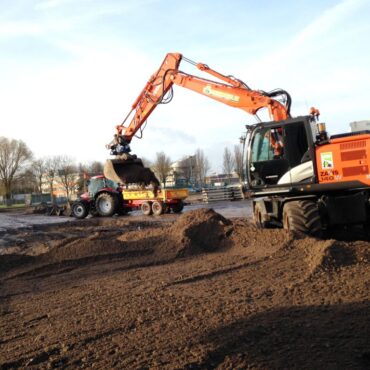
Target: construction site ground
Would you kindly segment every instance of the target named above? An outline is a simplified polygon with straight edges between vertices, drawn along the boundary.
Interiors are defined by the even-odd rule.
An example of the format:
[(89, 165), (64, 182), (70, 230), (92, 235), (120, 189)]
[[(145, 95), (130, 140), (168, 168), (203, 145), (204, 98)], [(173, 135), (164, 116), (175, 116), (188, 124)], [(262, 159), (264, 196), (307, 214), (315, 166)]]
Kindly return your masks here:
[[(370, 239), (364, 229), (341, 229), (321, 240), (299, 235), (290, 235), (280, 229), (257, 230), (250, 221), (250, 205), (248, 201), (215, 205), (216, 212), (204, 206), (191, 205), (182, 215), (169, 214), (158, 217), (144, 217), (138, 214), (111, 218), (95, 218), (52, 224), (27, 222), (20, 227), (0, 226), (0, 369), (96, 368), (103, 369), (370, 369)], [(18, 214), (9, 217), (33, 217)]]

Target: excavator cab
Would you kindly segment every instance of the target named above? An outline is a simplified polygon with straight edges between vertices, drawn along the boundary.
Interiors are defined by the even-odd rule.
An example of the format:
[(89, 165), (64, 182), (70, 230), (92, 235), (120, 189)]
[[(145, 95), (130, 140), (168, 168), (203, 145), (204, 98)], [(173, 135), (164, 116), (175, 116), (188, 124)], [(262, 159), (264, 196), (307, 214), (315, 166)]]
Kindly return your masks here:
[(277, 122), (267, 122), (259, 124), (253, 127), (250, 133), (249, 138), (248, 165), (247, 172), (251, 188), (262, 188), (275, 187), (281, 185), (290, 185), (296, 183), (312, 181), (313, 173), (312, 159), (313, 154), (313, 138), (310, 119), (308, 116)]

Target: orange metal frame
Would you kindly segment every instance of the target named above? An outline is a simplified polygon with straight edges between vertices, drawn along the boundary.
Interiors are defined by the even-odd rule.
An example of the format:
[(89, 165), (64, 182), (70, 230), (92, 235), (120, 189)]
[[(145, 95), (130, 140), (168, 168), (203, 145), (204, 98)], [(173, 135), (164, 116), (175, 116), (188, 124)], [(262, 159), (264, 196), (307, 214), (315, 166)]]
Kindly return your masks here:
[[(178, 68), (182, 59), (182, 55), (178, 53), (167, 54), (158, 71), (152, 75), (146, 85), (133, 104), (131, 110), (121, 125), (117, 126), (118, 133), (125, 136), (126, 140), (130, 142), (134, 136), (141, 128), (155, 108), (174, 84), (189, 89), (207, 97), (232, 107), (241, 109), (252, 115), (256, 114), (260, 108), (267, 108), (272, 120), (278, 121), (287, 119), (288, 115), (286, 107), (278, 101), (264, 95), (260, 92), (246, 88), (241, 81), (226, 76), (209, 68), (206, 64), (199, 63), (195, 65), (199, 70), (207, 73), (223, 81), (223, 83), (206, 79), (181, 72)], [(128, 125), (124, 124), (130, 119)]]
[(370, 134), (359, 134), (357, 135), (351, 135), (333, 139), (327, 144), (316, 147), (316, 163), (319, 183), (340, 183), (350, 181), (358, 181), (370, 187), (370, 174), (369, 170), (370, 162)]

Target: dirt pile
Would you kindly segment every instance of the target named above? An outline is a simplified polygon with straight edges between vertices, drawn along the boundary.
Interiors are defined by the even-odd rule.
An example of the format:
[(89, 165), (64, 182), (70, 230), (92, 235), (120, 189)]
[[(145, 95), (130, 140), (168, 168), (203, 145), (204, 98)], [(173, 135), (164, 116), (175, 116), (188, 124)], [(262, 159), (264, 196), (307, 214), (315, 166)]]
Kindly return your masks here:
[(306, 255), (306, 261), (312, 269), (313, 272), (323, 270), (331, 271), (353, 265), (360, 264), (366, 264), (370, 262), (370, 243), (358, 241), (359, 242), (344, 242), (332, 240), (326, 241), (318, 241), (308, 249), (301, 243), (300, 247)]
[(179, 256), (189, 256), (204, 252), (210, 252), (218, 250), (226, 245), (226, 238), (233, 232), (232, 223), (216, 212), (212, 209), (205, 208), (196, 210), (183, 214), (168, 230), (168, 236), (174, 241)]
[[(370, 331), (370, 243), (366, 241), (319, 240), (311, 238), (296, 239), (279, 229), (260, 230), (244, 219), (227, 220), (209, 208), (186, 213), (169, 221), (165, 217), (148, 221), (132, 222), (125, 218), (84, 220), (73, 225), (43, 228), (14, 235), (14, 240), (21, 237), (28, 252), (20, 255), (11, 254), (0, 256), (0, 267), (7, 260), (7, 270), (0, 273), (0, 368), (46, 368), (209, 369), (214, 368), (257, 369), (302, 368), (319, 369), (366, 369), (370, 367), (369, 335)], [(40, 254), (28, 254), (35, 251), (38, 242)]]
[[(38, 241), (33, 240), (34, 246), (28, 248), (28, 252), (32, 257), (24, 258), (17, 255), (5, 256), (0, 256), (0, 260), (5, 264), (4, 272), (14, 267), (19, 261), (19, 266), (24, 265), (24, 271), (29, 270), (35, 272), (58, 269), (64, 271), (65, 266), (82, 266), (87, 263), (98, 262), (105, 262), (111, 260), (123, 260), (127, 267), (138, 267), (167, 262), (178, 258), (216, 251), (226, 246), (230, 240), (229, 236), (233, 230), (231, 222), (211, 209), (200, 209), (183, 214), (172, 224), (137, 222), (120, 222), (113, 220), (110, 228), (105, 227), (107, 220), (102, 220), (103, 225), (98, 225), (96, 220), (86, 229), (75, 227), (76, 232), (70, 232), (66, 235), (62, 234), (63, 226), (59, 227), (58, 231), (54, 231), (55, 235), (50, 235), (47, 241), (47, 233), (40, 231)], [(25, 235), (24, 244), (28, 245), (28, 240)]]

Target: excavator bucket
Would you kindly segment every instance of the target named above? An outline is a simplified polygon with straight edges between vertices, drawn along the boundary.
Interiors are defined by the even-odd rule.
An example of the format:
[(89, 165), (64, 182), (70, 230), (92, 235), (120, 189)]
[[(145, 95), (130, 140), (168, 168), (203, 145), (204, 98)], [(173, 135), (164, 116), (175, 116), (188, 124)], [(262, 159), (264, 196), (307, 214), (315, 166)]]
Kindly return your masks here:
[(125, 160), (119, 159), (115, 159), (111, 160), (107, 160), (104, 167), (104, 176), (109, 179), (118, 183), (123, 184), (129, 184), (154, 185), (158, 186), (159, 182), (155, 175), (150, 169), (145, 167), (140, 159), (129, 159)]

